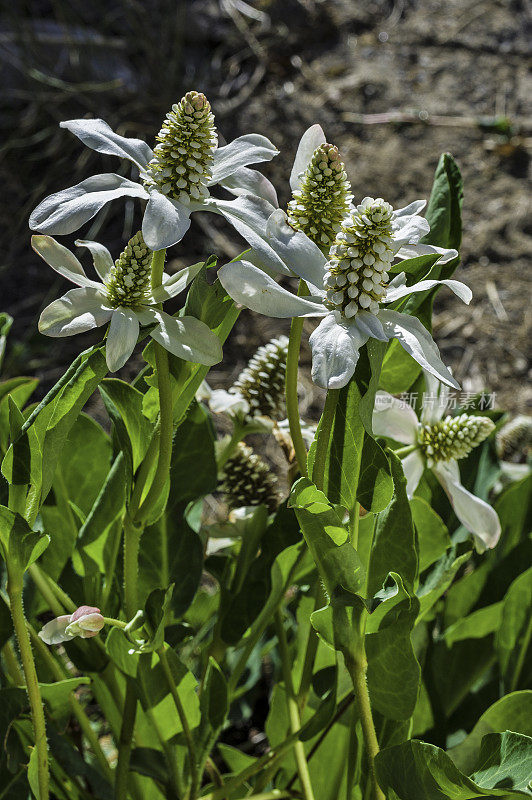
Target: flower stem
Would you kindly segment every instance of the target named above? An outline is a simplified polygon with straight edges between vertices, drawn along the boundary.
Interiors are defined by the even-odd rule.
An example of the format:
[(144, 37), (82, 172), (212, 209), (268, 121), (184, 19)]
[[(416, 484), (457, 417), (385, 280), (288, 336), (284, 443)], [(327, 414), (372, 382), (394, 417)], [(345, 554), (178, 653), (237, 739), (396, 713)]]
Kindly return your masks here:
[[(301, 429), (298, 399), (298, 376), (299, 356), (303, 324), (303, 318), (293, 317), (291, 324), (287, 355), (285, 385), (286, 409), (290, 432), (299, 469), (302, 476), (307, 477), (307, 452)], [(298, 295), (303, 296), (310, 294), (306, 285), (302, 279), (299, 284)]]
[(175, 682), (164, 648), (160, 648), (157, 652), (164, 673), (183, 729), (183, 733), (186, 741), (189, 757), (190, 788), (187, 796), (187, 800), (195, 800), (199, 786), (197, 764), (197, 757), (194, 738), (188, 722), (187, 716), (176, 687)]
[(529, 619), (528, 625), (522, 641), (518, 658), (514, 670), (510, 691), (512, 692), (516, 690), (518, 685), (521, 674), (525, 661), (526, 656), (530, 643), (532, 635), (532, 615)]
[(10, 575), (8, 582), (7, 589), (10, 601), (11, 614), (18, 643), (30, 706), (33, 725), (37, 758), (38, 781), (40, 800), (49, 800), (49, 771), (45, 719), (44, 712), (32, 650), (23, 609), (22, 588), (22, 577), (15, 579)]
[(379, 786), (376, 775), (374, 760), (379, 751), (379, 747), (372, 714), (366, 676), (367, 664), (363, 643), (357, 658), (349, 658), (345, 655), (346, 666), (353, 684), (357, 709), (361, 722), (364, 741), (368, 758), (373, 789), (373, 800), (386, 800), (385, 796)]
[[(165, 348), (154, 341), (155, 365), (159, 397), (159, 445), (158, 460), (155, 474), (148, 493), (137, 514), (137, 519), (145, 520), (149, 512), (156, 504), (165, 486), (169, 474), (171, 461), (173, 432), (173, 399), (170, 378), (168, 353)], [(164, 267), (165, 250), (159, 250), (153, 254), (151, 284), (154, 289), (161, 285)]]
[(412, 452), (417, 449), (417, 443), (412, 445), (408, 445), (404, 447), (397, 449), (393, 451), (396, 456), (400, 458), (403, 458)]
[[(295, 735), (299, 732), (301, 725), (299, 710), (293, 684), (287, 641), (281, 611), (277, 609), (274, 617), (281, 658), (284, 682), (287, 695), (287, 705), (289, 717), (290, 731)], [(304, 800), (315, 800), (303, 743), (298, 740), (294, 746), (294, 752)]]
[(115, 774), (115, 800), (127, 800), (128, 796), (128, 785), (129, 769), (137, 707), (137, 697), (135, 687), (132, 679), (128, 676), (126, 686), (126, 692), (124, 702), (122, 723), (119, 740), (119, 747), (118, 762)]

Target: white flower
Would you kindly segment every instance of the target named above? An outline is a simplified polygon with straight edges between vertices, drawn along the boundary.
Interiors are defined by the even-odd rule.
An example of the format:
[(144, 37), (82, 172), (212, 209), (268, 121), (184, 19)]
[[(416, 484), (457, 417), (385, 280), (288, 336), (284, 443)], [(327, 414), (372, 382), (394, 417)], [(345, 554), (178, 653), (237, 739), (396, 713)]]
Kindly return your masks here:
[(191, 316), (174, 318), (158, 309), (157, 305), (181, 292), (201, 269), (201, 263), (182, 270), (170, 277), (166, 276), (162, 286), (151, 289), (150, 284), (151, 253), (142, 240), (142, 234), (136, 234), (115, 263), (106, 247), (98, 243), (78, 240), (75, 244), (88, 248), (92, 255), (95, 269), (102, 282), (94, 281), (87, 276), (79, 260), (66, 248), (49, 236), (37, 235), (32, 237), (32, 248), (57, 272), (78, 286), (47, 306), (42, 313), (39, 322), (39, 332), (52, 337), (63, 337), (81, 333), (110, 322), (106, 343), (106, 359), (109, 370), (113, 372), (121, 368), (131, 355), (138, 339), (140, 325), (156, 325), (149, 335), (170, 352), (182, 359), (208, 365), (218, 363), (223, 356), (220, 341), (205, 323)]
[[(245, 165), (271, 160), (279, 152), (265, 136), (250, 134), (239, 137), (225, 146), (219, 147), (210, 106), (204, 95), (190, 91), (169, 113), (157, 138), (158, 142), (154, 151), (143, 140), (119, 136), (102, 119), (81, 119), (64, 121), (59, 124), (75, 134), (82, 142), (95, 151), (128, 159), (139, 169), (139, 181), (135, 182), (115, 173), (95, 175), (72, 187), (53, 194), (41, 202), (30, 216), (30, 229), (44, 233), (60, 235), (74, 232), (96, 215), (101, 208), (114, 199), (126, 196), (140, 198), (148, 201), (144, 215), (142, 229), (145, 242), (154, 250), (164, 249), (180, 241), (190, 226), (190, 214), (196, 210), (209, 210), (222, 214), (231, 221), (231, 202), (225, 201), (220, 209), (217, 200), (209, 197), (209, 186), (221, 184), (234, 194), (269, 196), (264, 201), (272, 211), (270, 181)], [(245, 200), (238, 204), (238, 217), (242, 214)]]
[(425, 373), (427, 395), (438, 398), (438, 402), (424, 405), (420, 421), (411, 406), (382, 391), (377, 392), (373, 421), (373, 434), (387, 437), (410, 447), (410, 452), (402, 458), (403, 471), (407, 480), (407, 492), (409, 497), (413, 496), (426, 467), (431, 469), (446, 493), (457, 517), (467, 530), (473, 534), (478, 551), (495, 547), (502, 531), (496, 511), (484, 501), (467, 491), (461, 483), (457, 459), (462, 458), (489, 435), (495, 426), (488, 417), (477, 417), (464, 414), (458, 417), (444, 417), (448, 390), (430, 375)]
[[(429, 224), (417, 214), (426, 205), (421, 200), (395, 212), (385, 201), (366, 198), (343, 222), (327, 260), (319, 248), (302, 231), (295, 231), (286, 223), (286, 216), (280, 209), (273, 212), (266, 223), (261, 245), (255, 248), (254, 264), (245, 260), (229, 263), (217, 272), (221, 283), (234, 300), (257, 312), (274, 317), (325, 317), (310, 338), (313, 359), (312, 376), (315, 383), (325, 388), (340, 388), (346, 385), (354, 373), (361, 347), (371, 338), (386, 341), (396, 337), (407, 352), (426, 370), (449, 385), (458, 386), (441, 360), (438, 350), (428, 331), (416, 317), (381, 307), (417, 292), (424, 292), (439, 284), (445, 284), (466, 303), (470, 302), (471, 290), (456, 280), (424, 280), (407, 287), (404, 272), (390, 280), (387, 272), (393, 259), (431, 252), (441, 254), (443, 263), (457, 256), (457, 252), (418, 244), (419, 239), (429, 231)], [(277, 284), (270, 275), (271, 271), (298, 276), (306, 282), (312, 295), (308, 298), (298, 297)]]
[(91, 638), (97, 635), (104, 626), (105, 621), (99, 609), (95, 607), (81, 606), (71, 615), (63, 615), (56, 618), (45, 624), (38, 635), (47, 645), (52, 645), (61, 643), (65, 641), (69, 641), (78, 636), (82, 638)]

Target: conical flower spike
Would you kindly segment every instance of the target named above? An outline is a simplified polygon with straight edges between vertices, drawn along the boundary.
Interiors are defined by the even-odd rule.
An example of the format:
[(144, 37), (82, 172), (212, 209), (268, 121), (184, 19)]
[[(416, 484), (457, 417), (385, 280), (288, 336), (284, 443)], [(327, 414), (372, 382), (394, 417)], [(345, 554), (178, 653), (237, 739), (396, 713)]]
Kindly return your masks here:
[(352, 318), (361, 310), (366, 310), (376, 314), (379, 309), (379, 303), (385, 298), (388, 279), (388, 269), (395, 255), (392, 236), (392, 206), (381, 199), (366, 198), (344, 221), (331, 249), (324, 280), (324, 287), (327, 293), (327, 303), (331, 309), (337, 309), (347, 318)]
[(145, 243), (141, 232), (131, 238), (112, 268), (106, 283), (108, 298), (112, 307), (127, 307), (134, 308), (142, 304), (147, 298), (150, 286), (150, 277), (152, 252)]
[(349, 182), (337, 148), (330, 144), (322, 144), (315, 151), (302, 179), (301, 188), (293, 191), (293, 198), (288, 205), (288, 218), (293, 227), (302, 231), (319, 246), (326, 251), (332, 243), (343, 219), (347, 215), (352, 198)]
[(495, 427), (494, 423), (489, 418), (463, 414), (457, 417), (448, 416), (434, 425), (425, 425), (420, 427), (418, 436), (420, 447), (426, 456), (429, 467), (437, 462), (464, 458), (478, 445), (488, 437)]
[(212, 170), (217, 141), (217, 136), (210, 104), (202, 93), (191, 91), (186, 94), (178, 104), (174, 104), (167, 116), (157, 137), (158, 143), (154, 150), (154, 157), (146, 167), (149, 178), (146, 182), (147, 189), (154, 183), (164, 195), (185, 203), (204, 199), (209, 193), (207, 186), (212, 177)]
[(275, 419), (281, 418), (284, 405), (284, 388), (288, 340), (287, 336), (281, 336), (260, 347), (240, 374), (229, 392), (241, 395), (248, 403), (250, 416), (265, 416)]
[(277, 480), (266, 463), (245, 444), (240, 443), (236, 451), (227, 461), (224, 466), (222, 483), (220, 489), (225, 493), (227, 502), (230, 508), (237, 508), (264, 504), (271, 513), (277, 508), (279, 501), (275, 488)]

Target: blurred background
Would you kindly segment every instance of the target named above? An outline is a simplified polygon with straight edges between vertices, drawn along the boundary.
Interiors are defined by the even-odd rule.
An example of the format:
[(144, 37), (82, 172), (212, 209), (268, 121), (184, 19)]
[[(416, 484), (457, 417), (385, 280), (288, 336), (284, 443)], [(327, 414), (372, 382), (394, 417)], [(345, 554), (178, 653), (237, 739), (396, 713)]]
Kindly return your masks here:
[[(520, 413), (532, 405), (528, 352), (532, 319), (528, 263), (532, 228), (527, 212), (527, 172), (532, 116), (527, 100), (527, 2), (521, 0), (257, 0), (3, 0), (0, 4), (1, 130), (0, 157), (1, 307), (15, 318), (3, 369), (4, 375), (31, 374), (41, 378), (41, 396), (81, 349), (100, 339), (97, 333), (56, 341), (36, 332), (41, 308), (69, 287), (30, 250), (27, 222), (31, 210), (45, 196), (98, 172), (115, 171), (129, 176), (131, 165), (90, 151), (57, 123), (73, 117), (102, 117), (120, 134), (140, 137), (152, 144), (167, 110), (190, 88), (205, 92), (212, 104), (222, 143), (247, 132), (266, 134), (282, 153), (262, 170), (276, 185), (282, 206), (289, 200), (288, 178), (298, 140), (308, 126), (318, 121), (344, 158), (357, 200), (368, 194), (403, 204), (428, 195), (440, 152), (449, 150), (459, 162), (465, 180), (463, 261), (456, 275), (474, 290), (473, 304), (467, 308), (449, 292), (441, 292), (437, 302), (434, 334), (443, 354), (466, 390), (496, 392), (496, 405)], [(243, 240), (214, 215), (195, 214), (191, 230), (169, 258), (178, 266), (216, 253), (222, 261), (244, 250)], [(227, 346), (224, 367), (214, 369), (209, 380), (216, 387), (230, 384), (255, 348), (288, 327), (283, 321), (254, 318), (244, 311)], [(130, 201), (113, 203), (76, 235), (102, 240), (117, 257), (127, 239), (140, 227), (141, 206)], [(320, 400), (303, 369), (304, 403), (310, 417), (316, 413)], [(61, 239), (71, 246), (76, 236)], [(305, 348), (304, 366), (311, 361)]]

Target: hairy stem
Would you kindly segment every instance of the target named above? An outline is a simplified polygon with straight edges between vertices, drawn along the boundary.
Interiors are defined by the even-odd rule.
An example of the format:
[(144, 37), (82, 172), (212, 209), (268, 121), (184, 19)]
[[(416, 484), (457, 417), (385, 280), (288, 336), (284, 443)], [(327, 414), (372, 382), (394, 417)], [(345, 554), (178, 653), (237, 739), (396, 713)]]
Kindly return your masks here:
[[(291, 324), (287, 356), (285, 386), (286, 410), (290, 432), (300, 473), (303, 477), (307, 477), (307, 452), (301, 429), (298, 399), (298, 376), (299, 356), (303, 324), (303, 318), (293, 317)], [(298, 295), (304, 296), (309, 294), (306, 284), (301, 280), (299, 284)]]
[(356, 707), (360, 718), (365, 746), (368, 758), (373, 789), (373, 800), (386, 800), (384, 793), (380, 788), (377, 780), (374, 761), (379, 749), (371, 708), (366, 676), (367, 662), (365, 652), (360, 652), (357, 658), (351, 658), (345, 657), (346, 666), (351, 678), (354, 689)]
[(115, 774), (115, 800), (127, 800), (128, 796), (128, 781), (130, 760), (133, 742), (133, 737), (137, 708), (137, 697), (135, 687), (132, 679), (128, 677), (126, 685), (126, 691), (123, 709), (123, 714), (122, 723), (119, 740), (119, 748), (118, 761)]
[(22, 589), (22, 577), (15, 579), (10, 574), (7, 587), (10, 603), (12, 617), (23, 669), (32, 718), (37, 756), (38, 783), (40, 796), (40, 800), (49, 800), (49, 776), (48, 753), (44, 709), (40, 692), (37, 675), (23, 608)]
[[(287, 696), (287, 705), (289, 717), (290, 730), (295, 736), (300, 731), (301, 725), (299, 710), (293, 684), (287, 641), (281, 611), (276, 609), (275, 616), (275, 624), (279, 646), (284, 680)], [(307, 762), (303, 742), (297, 741), (294, 747), (294, 752), (304, 800), (315, 800)]]

